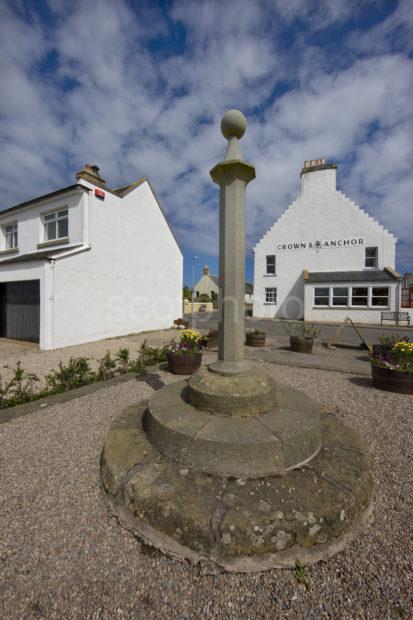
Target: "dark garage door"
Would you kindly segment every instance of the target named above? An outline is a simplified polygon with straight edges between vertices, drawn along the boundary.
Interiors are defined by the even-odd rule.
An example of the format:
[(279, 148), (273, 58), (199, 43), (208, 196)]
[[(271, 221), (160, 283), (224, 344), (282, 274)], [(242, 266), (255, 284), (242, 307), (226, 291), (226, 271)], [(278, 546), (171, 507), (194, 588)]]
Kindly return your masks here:
[(39, 342), (40, 332), (40, 280), (31, 280), (27, 281), (0, 283), (0, 335), (7, 338), (18, 339), (30, 341)]

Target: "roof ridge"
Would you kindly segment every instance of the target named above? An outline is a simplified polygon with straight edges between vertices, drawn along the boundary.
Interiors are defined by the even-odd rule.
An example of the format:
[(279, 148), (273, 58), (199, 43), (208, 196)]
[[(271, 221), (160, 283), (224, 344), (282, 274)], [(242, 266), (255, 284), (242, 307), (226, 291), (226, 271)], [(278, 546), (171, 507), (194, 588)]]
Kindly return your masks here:
[(141, 178), (134, 182), (116, 188), (108, 190), (122, 198), (149, 179), (146, 176)]

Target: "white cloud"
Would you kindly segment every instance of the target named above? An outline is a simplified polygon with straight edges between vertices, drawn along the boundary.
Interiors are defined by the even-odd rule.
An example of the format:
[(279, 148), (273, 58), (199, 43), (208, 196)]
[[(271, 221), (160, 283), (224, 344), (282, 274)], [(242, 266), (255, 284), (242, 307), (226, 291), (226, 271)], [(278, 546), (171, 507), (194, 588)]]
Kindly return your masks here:
[[(8, 88), (2, 101), (0, 187), (3, 207), (73, 182), (73, 173), (86, 162), (97, 163), (112, 187), (148, 174), (183, 246), (214, 255), (217, 250), (217, 190), (209, 178), (209, 169), (222, 157), (226, 145), (219, 131), (220, 117), (228, 107), (239, 107), (248, 115), (249, 127), (241, 146), (246, 158), (256, 163), (257, 178), (248, 189), (248, 246), (252, 246), (299, 192), (299, 175), (304, 159), (325, 156), (341, 164), (338, 177), (342, 189), (405, 240), (404, 253), (413, 234), (410, 204), (413, 184), (408, 175), (413, 153), (408, 138), (411, 126), (412, 63), (398, 42), (394, 52), (391, 42), (404, 17), (403, 32), (407, 31), (409, 10), (405, 2), (389, 17), (371, 30), (372, 44), (367, 46), (369, 33), (358, 33), (359, 47), (351, 37), (334, 56), (309, 36), (357, 16), (366, 6), (356, 0), (323, 2), (309, 1), (234, 1), (175, 2), (168, 16), (151, 3), (141, 3), (137, 12), (125, 1), (98, 0), (89, 3), (48, 0), (55, 19), (53, 30), (34, 14), (28, 22), (26, 12), (4, 6), (0, 30), (4, 43), (2, 77)], [(386, 54), (381, 53), (376, 42), (386, 40)]]

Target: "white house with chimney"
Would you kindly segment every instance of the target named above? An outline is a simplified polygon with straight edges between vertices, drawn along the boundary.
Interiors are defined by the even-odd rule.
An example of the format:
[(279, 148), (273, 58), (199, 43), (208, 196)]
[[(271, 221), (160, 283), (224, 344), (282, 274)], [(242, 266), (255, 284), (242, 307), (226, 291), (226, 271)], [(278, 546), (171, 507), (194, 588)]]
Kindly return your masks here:
[(116, 189), (109, 189), (96, 166), (86, 165), (76, 176), (76, 184), (0, 211), (0, 337), (36, 341), (42, 349), (51, 349), (149, 330), (169, 328), (182, 311), (183, 256), (147, 178)]
[(324, 159), (306, 161), (301, 172), (301, 193), (255, 246), (254, 273), (254, 296), (253, 317), (300, 319), (311, 321), (342, 322), (347, 316), (360, 323), (381, 323), (383, 317), (382, 313), (403, 310), (400, 306), (400, 276), (395, 270), (395, 252), (396, 238), (387, 230), (335, 187), (337, 165), (326, 163)]
[[(208, 265), (203, 266), (203, 274), (196, 284), (194, 289), (195, 293), (195, 299), (203, 295), (208, 295), (212, 300), (215, 295), (218, 296), (219, 292), (219, 276), (210, 274), (210, 271)], [(253, 301), (253, 285), (249, 282), (245, 282), (245, 302), (250, 305)]]

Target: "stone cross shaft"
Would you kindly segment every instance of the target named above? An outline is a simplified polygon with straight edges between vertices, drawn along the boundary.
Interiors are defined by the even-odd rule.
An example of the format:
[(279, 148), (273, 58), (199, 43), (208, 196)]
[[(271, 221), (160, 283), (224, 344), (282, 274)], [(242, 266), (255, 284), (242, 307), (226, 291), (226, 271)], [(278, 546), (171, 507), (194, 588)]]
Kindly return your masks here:
[(212, 179), (220, 187), (219, 232), (219, 334), (218, 361), (209, 367), (211, 371), (226, 375), (235, 375), (249, 373), (249, 365), (244, 361), (245, 321), (245, 203), (246, 185), (255, 178), (255, 166), (243, 161), (238, 141), (244, 133), (247, 125), (244, 115), (239, 110), (231, 110), (224, 115), (221, 124), (221, 131), (228, 140), (228, 147), (223, 161), (217, 164), (210, 172)]

